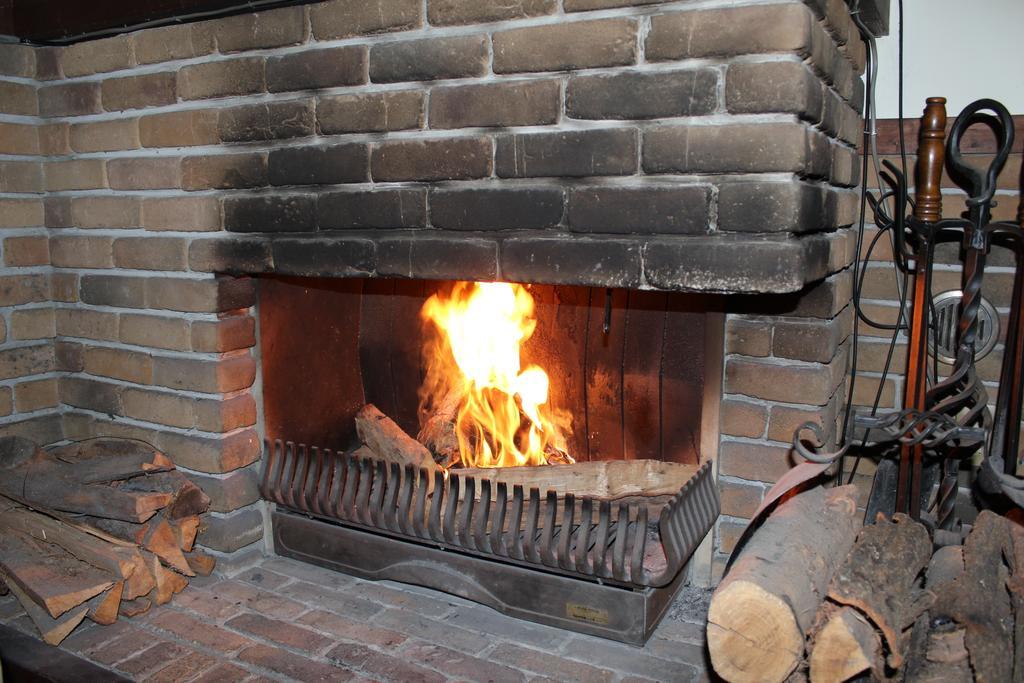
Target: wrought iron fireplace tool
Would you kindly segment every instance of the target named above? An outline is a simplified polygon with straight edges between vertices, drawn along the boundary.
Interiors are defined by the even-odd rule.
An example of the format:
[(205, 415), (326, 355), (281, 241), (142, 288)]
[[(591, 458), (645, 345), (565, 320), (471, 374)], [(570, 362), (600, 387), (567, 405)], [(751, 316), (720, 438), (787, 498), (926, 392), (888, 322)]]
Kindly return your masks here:
[[(1015, 223), (990, 221), (997, 178), (1013, 145), (1013, 120), (1003, 105), (987, 98), (972, 103), (956, 118), (944, 149), (946, 116), (944, 98), (929, 98), (921, 122), (914, 213), (904, 218), (910, 203), (904, 174), (887, 160), (881, 177), (891, 189), (870, 201), (879, 230), (892, 230), (896, 267), (914, 278), (903, 410), (882, 415), (857, 415), (849, 426), (863, 437), (861, 448), (883, 454), (868, 507), (869, 520), (877, 513), (905, 512), (915, 519), (927, 518), (943, 530), (958, 527), (955, 511), (959, 463), (982, 451), (979, 483), (984, 493), (1002, 493), (1015, 503), (1024, 507), (1024, 480), (1015, 477), (1022, 398), (1024, 275), (1024, 231)], [(973, 361), (979, 330), (979, 310), (987, 256), (993, 243), (1013, 249), (1017, 258), (1013, 298), (995, 419), (988, 408), (988, 396)], [(953, 368), (947, 378), (928, 387), (928, 343), (931, 284), (936, 244), (959, 241), (963, 252), (962, 291)], [(988, 168), (980, 170), (966, 163), (961, 148), (966, 130), (980, 123), (993, 129), (998, 149)], [(811, 463), (833, 463), (849, 451), (854, 435), (848, 433), (839, 452), (824, 452), (820, 427), (808, 423), (794, 435), (794, 449)], [(966, 218), (942, 219), (941, 173), (945, 162), (952, 178), (968, 193)], [(937, 479), (939, 484), (935, 519), (922, 513)], [(891, 217), (885, 210), (883, 199), (893, 197), (896, 207)], [(810, 430), (818, 442), (808, 447), (800, 437)]]

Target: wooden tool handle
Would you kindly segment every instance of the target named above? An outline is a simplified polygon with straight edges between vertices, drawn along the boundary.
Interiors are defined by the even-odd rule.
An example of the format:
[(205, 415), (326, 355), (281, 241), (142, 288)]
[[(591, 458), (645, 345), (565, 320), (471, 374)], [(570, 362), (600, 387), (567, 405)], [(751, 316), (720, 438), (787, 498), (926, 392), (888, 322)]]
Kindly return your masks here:
[(916, 183), (916, 203), (914, 215), (919, 221), (936, 222), (941, 220), (942, 214), (941, 180), (945, 156), (944, 146), (947, 117), (945, 107), (946, 99), (942, 97), (932, 97), (927, 99), (920, 126)]
[(1018, 226), (1019, 224), (1024, 229), (1024, 160), (1022, 160), (1022, 168), (1020, 176), (1020, 192), (1017, 217)]

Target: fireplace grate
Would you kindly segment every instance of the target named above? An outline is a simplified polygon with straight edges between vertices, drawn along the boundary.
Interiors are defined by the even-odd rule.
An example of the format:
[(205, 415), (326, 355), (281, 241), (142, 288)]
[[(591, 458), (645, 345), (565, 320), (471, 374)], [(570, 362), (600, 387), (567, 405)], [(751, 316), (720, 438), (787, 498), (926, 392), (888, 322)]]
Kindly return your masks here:
[(719, 502), (708, 462), (701, 466), (680, 490), (660, 505), (656, 523), (649, 523), (649, 502), (637, 499), (611, 501), (546, 491), (450, 473), (432, 472), (364, 456), (280, 441), (266, 442), (261, 491), (265, 498), (287, 508), (374, 532), (555, 573), (635, 587), (659, 587), (671, 584), (719, 515)]

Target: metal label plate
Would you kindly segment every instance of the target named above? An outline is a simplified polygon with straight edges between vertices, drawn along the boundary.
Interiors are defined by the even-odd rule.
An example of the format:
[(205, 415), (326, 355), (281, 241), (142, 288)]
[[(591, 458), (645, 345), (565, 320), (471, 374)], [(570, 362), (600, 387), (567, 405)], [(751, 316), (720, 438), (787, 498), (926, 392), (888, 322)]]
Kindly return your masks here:
[(566, 602), (566, 615), (571, 618), (581, 621), (602, 625), (608, 625), (610, 622), (610, 616), (607, 610), (592, 607), (576, 603)]

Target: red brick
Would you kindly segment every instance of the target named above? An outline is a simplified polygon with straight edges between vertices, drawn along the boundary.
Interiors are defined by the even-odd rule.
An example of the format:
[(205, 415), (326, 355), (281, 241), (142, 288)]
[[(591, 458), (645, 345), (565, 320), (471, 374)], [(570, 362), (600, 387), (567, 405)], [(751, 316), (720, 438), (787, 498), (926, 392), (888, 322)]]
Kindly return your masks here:
[(45, 165), (38, 162), (14, 161), (0, 161), (0, 192), (17, 193), (41, 193), (45, 189), (49, 190), (49, 169), (46, 167), (47, 181), (44, 185), (44, 167), (50, 166), (50, 164)]
[(303, 7), (287, 7), (263, 12), (247, 13), (217, 20), (212, 26), (219, 52), (227, 53), (299, 44), (306, 40), (306, 23)]
[(320, 680), (327, 681), (349, 681), (354, 679), (355, 675), (351, 670), (322, 663), (303, 656), (294, 654), (283, 649), (262, 645), (255, 645), (244, 650), (237, 655), (237, 659), (265, 668), (294, 679), (306, 681)]
[(510, 643), (499, 643), (487, 658), (493, 662), (501, 662), (531, 672), (548, 676), (556, 680), (575, 680), (592, 682), (611, 681), (617, 677), (613, 672), (563, 658), (559, 656), (523, 647)]
[(44, 86), (38, 90), (40, 115), (46, 117), (69, 116), (75, 116), (100, 113), (102, 109), (100, 102), (100, 82), (86, 82), (68, 83)]
[(763, 406), (750, 402), (728, 399), (721, 401), (720, 410), (720, 429), (723, 434), (751, 438), (758, 438), (763, 436), (767, 425), (768, 415), (767, 411)]
[(361, 621), (355, 620), (330, 612), (318, 610), (313, 610), (297, 618), (298, 622), (312, 627), (344, 640), (352, 641), (387, 649), (392, 649), (406, 641), (406, 636), (394, 631), (374, 626)]
[(255, 400), (250, 393), (243, 393), (229, 398), (209, 400), (193, 399), (194, 403), (193, 407), (196, 417), (195, 424), (198, 429), (209, 432), (228, 432), (238, 428), (252, 426), (256, 421), (256, 405)]
[(225, 623), (227, 627), (244, 632), (257, 638), (289, 647), (314, 653), (326, 647), (333, 641), (321, 635), (309, 630), (284, 621), (268, 618), (264, 615), (247, 613), (235, 617)]
[(431, 681), (441, 682), (451, 680), (446, 677), (401, 659), (380, 653), (362, 645), (343, 643), (331, 649), (327, 654), (327, 658), (342, 664), (354, 667), (387, 680), (415, 681), (425, 683)]
[(72, 222), (78, 227), (85, 228), (132, 228), (141, 226), (141, 203), (137, 198), (121, 196), (97, 196), (93, 197), (77, 197), (72, 200), (71, 211)]
[(128, 417), (158, 424), (188, 429), (194, 426), (195, 420), (192, 398), (165, 392), (148, 391), (133, 389), (125, 389), (121, 393), (124, 414)]
[(252, 612), (263, 615), (268, 615), (277, 620), (292, 621), (299, 615), (306, 611), (306, 607), (301, 604), (270, 591), (263, 590), (251, 584), (236, 580), (229, 580), (218, 583), (215, 591), (222, 599), (226, 599), (242, 605)]
[(637, 23), (628, 19), (609, 19), (600, 21), (564, 23), (517, 29), (496, 33), (493, 37), (493, 70), (498, 73), (572, 70), (584, 68), (617, 66), (634, 64), (637, 54)]
[(189, 100), (238, 95), (256, 94), (265, 91), (264, 74), (264, 59), (259, 57), (243, 57), (235, 59), (200, 63), (183, 67), (178, 75), (178, 90), (182, 99)]
[(190, 23), (143, 30), (132, 34), (135, 55), (139, 64), (148, 64), (201, 56), (212, 53), (215, 49), (215, 41), (207, 23)]
[(57, 235), (50, 239), (50, 253), (52, 264), (57, 267), (74, 268), (113, 268), (112, 246), (113, 238), (104, 236)]
[(153, 380), (153, 358), (145, 354), (126, 350), (101, 347), (91, 347), (85, 349), (85, 372), (89, 374), (123, 380), (140, 384), (150, 384)]
[(218, 438), (186, 435), (170, 432), (163, 432), (158, 435), (156, 445), (180, 466), (196, 471), (215, 474), (229, 472), (248, 465), (258, 460), (261, 452), (259, 438), (254, 430), (241, 430)]
[(219, 230), (221, 225), (221, 215), (220, 204), (215, 197), (170, 197), (166, 198), (148, 198), (143, 201), (143, 226), (146, 230), (157, 231), (165, 230), (182, 231), (212, 231)]
[(146, 301), (149, 307), (184, 312), (214, 313), (249, 307), (255, 303), (255, 291), (253, 282), (247, 278), (218, 277), (204, 280), (168, 278), (154, 278), (146, 281)]
[(833, 394), (840, 380), (835, 369), (827, 365), (793, 365), (750, 361), (733, 358), (726, 362), (725, 392), (740, 394), (768, 400), (791, 401), (795, 395), (808, 405), (825, 405)]
[(249, 316), (232, 316), (215, 322), (199, 321), (193, 322), (191, 326), (191, 344), (192, 350), (202, 352), (215, 352), (219, 353), (249, 348), (255, 345), (255, 319)]
[(318, 40), (346, 37), (412, 29), (423, 25), (423, 3), (419, 0), (334, 0), (317, 4), (311, 8), (310, 17), (313, 35)]
[(50, 260), (48, 238), (44, 236), (21, 236), (3, 239), (3, 253), (5, 265), (17, 267), (22, 266), (29, 266), (48, 265)]
[(73, 124), (70, 129), (70, 143), (73, 150), (77, 152), (95, 152), (136, 149), (141, 146), (138, 127), (138, 119), (131, 118), (107, 121), (77, 124)]
[(255, 378), (256, 362), (249, 354), (225, 357), (219, 361), (172, 357), (159, 357), (154, 360), (153, 383), (171, 388), (212, 393), (222, 393), (240, 390), (251, 386)]
[(68, 77), (82, 76), (128, 68), (134, 64), (130, 38), (126, 34), (113, 37), (79, 42), (62, 48), (60, 60), (64, 75)]
[(35, 126), (16, 123), (0, 123), (0, 154), (35, 155), (39, 154), (40, 150), (38, 130)]
[(120, 319), (119, 337), (121, 342), (142, 346), (183, 351), (190, 350), (189, 337), (189, 324), (187, 320), (160, 316), (133, 314), (121, 314)]
[(55, 337), (55, 321), (54, 308), (39, 308), (15, 310), (11, 313), (10, 333), (11, 339), (22, 340), (46, 339)]
[(49, 296), (49, 280), (43, 275), (37, 274), (29, 275), (0, 276), (0, 307), (43, 301), (47, 300)]
[(11, 199), (0, 199), (0, 228), (10, 228), (35, 227), (44, 225), (43, 202), (38, 199)]
[(154, 646), (128, 659), (122, 661), (116, 668), (120, 671), (131, 676), (140, 677), (145, 674), (161, 668), (180, 657), (186, 655), (189, 651), (184, 647), (165, 641), (157, 641)]
[(214, 625), (206, 623), (184, 613), (167, 610), (163, 610), (148, 620), (151, 625), (171, 633), (185, 641), (198, 644), (224, 654), (229, 654), (251, 645), (252, 641)]
[(150, 683), (178, 683), (179, 681), (190, 680), (195, 676), (213, 667), (220, 660), (202, 653), (193, 651), (176, 658), (172, 663), (147, 677), (146, 681)]
[(437, 669), (451, 678), (468, 680), (511, 681), (524, 680), (523, 674), (519, 670), (493, 663), (487, 660), (458, 652), (436, 644), (416, 644), (402, 650), (401, 655), (403, 659)]
[(70, 141), (69, 137), (70, 125), (67, 123), (59, 122), (41, 126), (38, 129), (40, 152), (45, 155), (52, 156), (65, 155), (71, 153)]
[(18, 384), (14, 389), (15, 405), (18, 412), (29, 412), (59, 406), (58, 385), (57, 380), (53, 378), (35, 381)]
[(217, 130), (217, 111), (213, 109), (202, 109), (198, 110), (170, 112), (142, 117), (139, 121), (140, 139), (142, 146), (158, 148), (215, 144), (219, 141)]
[(750, 519), (761, 503), (764, 491), (763, 487), (729, 482), (719, 482), (719, 489), (722, 512), (725, 515)]
[(147, 189), (162, 189), (177, 188), (181, 186), (180, 158), (174, 157), (153, 157), (149, 158), (125, 158), (108, 160), (106, 164), (106, 170), (109, 186), (113, 189), (142, 190)]
[(4, 113), (28, 116), (36, 116), (38, 112), (38, 100), (35, 87), (28, 84), (4, 81), (0, 85), (0, 108)]
[(128, 237), (115, 240), (113, 246), (114, 264), (119, 268), (167, 271), (179, 271), (187, 269), (187, 241), (181, 238), (141, 237)]
[(782, 446), (730, 441), (725, 441), (720, 445), (719, 460), (719, 470), (720, 474), (750, 481), (758, 481), (773, 483), (792, 468), (795, 462), (789, 446)]
[(57, 333), (63, 337), (72, 337), (112, 341), (117, 341), (118, 317), (113, 313), (82, 309), (57, 308), (56, 313), (56, 325)]

